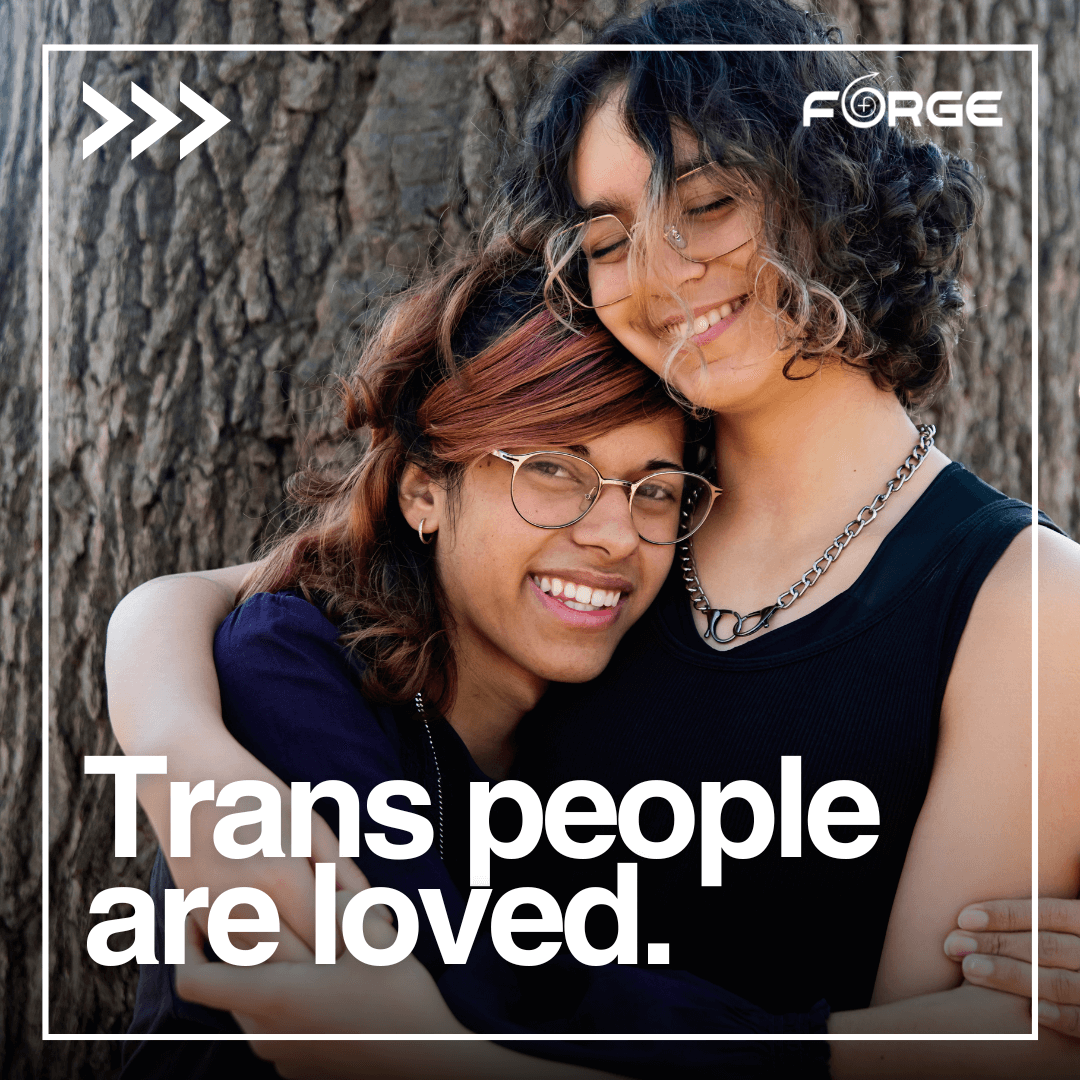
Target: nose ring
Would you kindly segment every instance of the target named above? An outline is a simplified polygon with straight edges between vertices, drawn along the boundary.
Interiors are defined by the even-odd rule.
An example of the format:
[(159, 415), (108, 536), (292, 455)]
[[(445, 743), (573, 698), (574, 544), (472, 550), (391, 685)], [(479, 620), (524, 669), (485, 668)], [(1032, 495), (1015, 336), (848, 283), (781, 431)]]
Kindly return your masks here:
[(664, 234), (665, 238), (672, 247), (679, 251), (685, 250), (688, 243), (673, 223), (665, 227)]

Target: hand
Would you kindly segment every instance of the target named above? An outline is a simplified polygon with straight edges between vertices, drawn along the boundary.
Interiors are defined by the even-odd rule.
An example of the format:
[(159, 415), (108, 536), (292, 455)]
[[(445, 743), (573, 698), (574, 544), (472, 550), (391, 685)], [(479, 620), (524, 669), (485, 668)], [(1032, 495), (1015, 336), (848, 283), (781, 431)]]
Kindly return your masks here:
[[(288, 1080), (436, 1080), (596, 1080), (621, 1080), (610, 1074), (524, 1055), (485, 1041), (308, 1040), (258, 1039), (258, 1035), (304, 1033), (469, 1034), (448, 1009), (430, 975), (413, 955), (388, 968), (364, 965), (343, 949), (339, 921), (352, 894), (341, 890), (337, 896), (338, 926), (338, 962), (333, 965), (316, 965), (310, 950), (302, 961), (278, 961), (278, 953), (261, 969), (232, 967), (204, 959), (202, 934), (192, 919), (187, 923), (187, 963), (176, 968), (176, 988), (181, 997), (231, 1011), (252, 1040), (252, 1049)], [(387, 908), (374, 907), (365, 914), (364, 936), (372, 946), (383, 949), (397, 937)]]
[[(952, 959), (961, 960), (965, 978), (970, 982), (1027, 997), (1031, 995), (1032, 925), (1030, 900), (1007, 900), (968, 905), (958, 916), (959, 930), (951, 932), (945, 942), (945, 951)], [(1038, 971), (1039, 1023), (1058, 1032), (1080, 1038), (1080, 900), (1039, 898)]]
[[(340, 934), (340, 919), (353, 894), (342, 889), (337, 895), (339, 956), (336, 964), (315, 965), (313, 952), (304, 946), (301, 959), (280, 959), (276, 952), (268, 964), (247, 968), (207, 962), (202, 950), (203, 935), (194, 920), (187, 920), (187, 963), (176, 968), (176, 987), (180, 997), (234, 1013), (244, 1030), (251, 1034), (284, 1033), (462, 1033), (466, 1031), (447, 1007), (435, 983), (423, 965), (412, 955), (396, 965), (377, 967), (364, 964), (344, 950)], [(388, 910), (381, 906), (370, 909), (365, 915), (364, 936), (373, 947), (386, 948), (397, 936)], [(324, 1043), (306, 1043), (308, 1057)], [(267, 1043), (271, 1053), (277, 1044)]]
[[(261, 854), (238, 860), (226, 858), (217, 851), (213, 838), (215, 825), (221, 818), (243, 808), (220, 807), (207, 802), (196, 804), (191, 813), (191, 856), (167, 858), (175, 885), (189, 892), (197, 887), (208, 886), (210, 904), (225, 890), (246, 885), (263, 891), (275, 902), (282, 928), (277, 960), (302, 959), (314, 948), (314, 863), (335, 863), (338, 887), (358, 891), (368, 887), (367, 880), (351, 858), (340, 857), (338, 839), (319, 813), (311, 813), (311, 857), (269, 857)], [(144, 777), (144, 781), (215, 779), (218, 792), (233, 779), (257, 779), (277, 787), (281, 800), (281, 843), (287, 853), (290, 839), (290, 789), (223, 731), (216, 739), (201, 739), (189, 762), (183, 754), (170, 755), (168, 777)], [(153, 801), (141, 787), (140, 796), (156, 829), (160, 824), (167, 854), (169, 833), (164, 829), (165, 805), (154, 814), (153, 802), (165, 803), (164, 795)], [(236, 945), (246, 947), (274, 935), (233, 934)], [(205, 934), (208, 908), (195, 910), (193, 917)], [(241, 828), (237, 835), (242, 842), (254, 839)], [(298, 938), (307, 948), (299, 951), (294, 947)], [(214, 761), (213, 769), (207, 770), (204, 761)]]

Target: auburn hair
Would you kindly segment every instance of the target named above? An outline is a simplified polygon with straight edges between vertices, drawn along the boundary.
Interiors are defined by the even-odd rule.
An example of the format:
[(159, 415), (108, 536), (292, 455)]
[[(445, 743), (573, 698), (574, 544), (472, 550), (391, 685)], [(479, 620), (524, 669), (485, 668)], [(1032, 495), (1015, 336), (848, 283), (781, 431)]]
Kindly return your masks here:
[(413, 462), (450, 492), (452, 507), (466, 468), (496, 448), (507, 446), (564, 446), (584, 442), (631, 423), (682, 413), (661, 382), (598, 326), (575, 334), (543, 307), (543, 270), (535, 265), (524, 266), (510, 246), (494, 246), (460, 260), (396, 299), (341, 389), (346, 430), (357, 440), (354, 460), (342, 471), (303, 469), (289, 482), (290, 499), (305, 515), (303, 526), (272, 544), (263, 564), (245, 584), (239, 602), (258, 592), (298, 589), (342, 629), (340, 642), (357, 656), (364, 696), (377, 703), (407, 700), (420, 691), (445, 712), (453, 699), (457, 678), (452, 646), (453, 619), (437, 577), (434, 544), (424, 546), (398, 507), (398, 484), (407, 465)]

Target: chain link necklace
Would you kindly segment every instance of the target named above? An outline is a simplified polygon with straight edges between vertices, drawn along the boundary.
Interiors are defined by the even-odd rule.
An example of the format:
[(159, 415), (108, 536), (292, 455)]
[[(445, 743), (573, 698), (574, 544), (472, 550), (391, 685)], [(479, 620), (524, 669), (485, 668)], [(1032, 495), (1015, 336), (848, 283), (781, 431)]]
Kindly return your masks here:
[(437, 838), (437, 844), (440, 857), (444, 862), (444, 840), (443, 803), (441, 785), (441, 773), (428, 719), (426, 715), (424, 701), (422, 692), (417, 692), (414, 698), (414, 704), (423, 722), (435, 769), (437, 790), (436, 791), (437, 823), (438, 827)]
[[(770, 619), (778, 612), (788, 608), (813, 586), (844, 550), (877, 516), (890, 497), (914, 475), (933, 446), (937, 428), (933, 425), (918, 425), (920, 440), (881, 493), (869, 505), (865, 506), (824, 551), (823, 555), (787, 590), (779, 595), (773, 605), (744, 614), (732, 610), (712, 607), (698, 577), (691, 538), (679, 546), (683, 580), (692, 599), (693, 607), (707, 617), (708, 625), (703, 636), (722, 645), (768, 628)], [(721, 637), (718, 632), (719, 622), (727, 614), (735, 620), (732, 634)]]

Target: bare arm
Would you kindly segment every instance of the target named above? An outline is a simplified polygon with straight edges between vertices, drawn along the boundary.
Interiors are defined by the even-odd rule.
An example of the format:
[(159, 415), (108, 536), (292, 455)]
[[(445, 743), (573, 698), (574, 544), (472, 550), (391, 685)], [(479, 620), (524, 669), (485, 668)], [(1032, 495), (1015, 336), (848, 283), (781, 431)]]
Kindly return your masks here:
[[(166, 755), (169, 774), (139, 778), (139, 800), (168, 852), (170, 782), (214, 779), (217, 790), (233, 780), (261, 780), (275, 785), (282, 793), (283, 813), (288, 814), (289, 789), (230, 735), (224, 726), (213, 654), (213, 633), (234, 605), (240, 586), (254, 563), (217, 570), (155, 579), (139, 587), (121, 601), (110, 620), (106, 650), (106, 667), (110, 718), (120, 746), (130, 755)], [(192, 814), (192, 857), (168, 859), (176, 885), (187, 890), (209, 885), (211, 899), (225, 889), (244, 884), (263, 889), (276, 901), (283, 923), (305, 941), (314, 942), (313, 871), (305, 859), (258, 857), (237, 861), (218, 856), (212, 838), (214, 824), (221, 813), (210, 803), (201, 803)], [(313, 817), (312, 852), (316, 861), (338, 861), (338, 879), (356, 889), (367, 884), (350, 860), (338, 860), (335, 837), (320, 817)]]
[[(258, 969), (208, 963), (202, 951), (202, 934), (189, 922), (187, 929), (187, 962), (176, 969), (176, 986), (181, 996), (235, 1013), (258, 1055), (272, 1061), (282, 1077), (305, 1080), (460, 1080), (618, 1080), (611, 1074), (528, 1055), (485, 1041), (404, 1041), (412, 1033), (461, 1035), (469, 1032), (449, 1010), (430, 974), (414, 956), (387, 967), (366, 966), (345, 950), (339, 933), (337, 963), (316, 965), (310, 952), (299, 962), (275, 962)], [(260, 1040), (259, 1035), (274, 1033), (365, 1033), (402, 1034), (403, 1041), (308, 1041)], [(392, 944), (396, 935), (387, 908), (369, 908), (364, 921), (364, 938), (379, 949)], [(343, 890), (336, 897), (339, 920), (353, 895)]]
[[(942, 707), (939, 742), (929, 790), (912, 837), (890, 919), (872, 1002), (882, 1004), (957, 985), (962, 976), (940, 947), (964, 905), (987, 897), (1004, 898), (1030, 895), (1030, 656), (1030, 562), (1032, 537), (1030, 528), (1018, 536), (987, 578), (975, 602), (957, 651)], [(1067, 888), (1059, 874), (1055, 889)]]
[[(891, 918), (874, 997), (877, 1008), (833, 1017), (829, 1030), (836, 1033), (981, 1030), (970, 1025), (981, 1018), (982, 1030), (1027, 1031), (1031, 1023), (1026, 1000), (979, 995), (987, 991), (967, 984), (948, 993), (917, 996), (958, 983), (962, 976), (937, 945), (964, 906), (979, 896), (1030, 896), (1029, 677), (1029, 589), (1032, 534), (1030, 529), (1016, 539), (980, 591), (959, 648), (943, 706), (941, 740), (930, 789), (912, 841)], [(1076, 897), (1080, 880), (1080, 728), (1077, 723), (1080, 679), (1075, 663), (1080, 637), (1080, 617), (1069, 601), (1080, 588), (1080, 547), (1040, 528), (1040, 614), (1043, 625), (1040, 680), (1040, 892), (1053, 897)], [(947, 1044), (835, 1042), (832, 1069), (837, 1080), (865, 1076), (1072, 1076), (1080, 1072), (1080, 1045), (1046, 1030), (1037, 1043)]]

